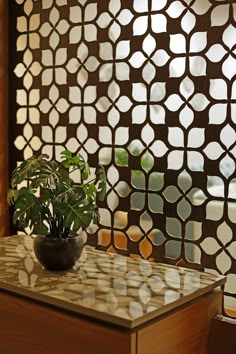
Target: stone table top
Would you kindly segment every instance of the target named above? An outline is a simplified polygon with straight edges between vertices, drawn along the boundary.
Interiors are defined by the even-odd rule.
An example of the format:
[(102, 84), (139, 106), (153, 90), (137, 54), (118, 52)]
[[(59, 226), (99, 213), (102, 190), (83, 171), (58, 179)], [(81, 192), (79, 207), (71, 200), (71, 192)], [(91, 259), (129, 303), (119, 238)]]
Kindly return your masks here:
[(72, 270), (64, 272), (52, 272), (44, 270), (36, 259), (33, 252), (33, 237), (20, 235), (0, 238), (0, 288), (15, 294), (23, 295), (29, 299), (37, 300), (43, 303), (50, 304), (59, 308), (128, 328), (133, 328), (182, 305), (216, 288), (225, 283), (225, 277), (181, 267), (152, 262), (142, 259), (136, 259), (97, 250), (89, 246), (85, 246), (80, 259)]

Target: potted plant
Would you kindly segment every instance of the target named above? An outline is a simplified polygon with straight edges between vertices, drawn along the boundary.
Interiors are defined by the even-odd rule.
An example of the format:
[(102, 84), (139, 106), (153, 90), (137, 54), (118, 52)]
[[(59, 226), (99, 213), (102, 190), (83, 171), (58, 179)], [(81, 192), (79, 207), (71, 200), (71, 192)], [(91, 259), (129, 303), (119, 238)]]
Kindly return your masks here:
[[(61, 161), (49, 160), (48, 156), (44, 154), (37, 157), (33, 156), (24, 161), (17, 166), (13, 172), (11, 178), (11, 187), (8, 191), (8, 203), (14, 206), (13, 223), (17, 223), (18, 229), (24, 229), (29, 228), (32, 234), (38, 235), (34, 239), (34, 249), (36, 257), (45, 268), (51, 270), (64, 270), (72, 268), (80, 256), (83, 246), (83, 241), (78, 231), (86, 229), (91, 222), (97, 223), (99, 219), (99, 212), (97, 204), (97, 200), (103, 200), (106, 192), (106, 179), (103, 166), (97, 166), (95, 173), (95, 178), (89, 180), (90, 176), (90, 169), (88, 163), (80, 156), (66, 150), (61, 153)], [(77, 170), (79, 182), (76, 182), (74, 177)]]

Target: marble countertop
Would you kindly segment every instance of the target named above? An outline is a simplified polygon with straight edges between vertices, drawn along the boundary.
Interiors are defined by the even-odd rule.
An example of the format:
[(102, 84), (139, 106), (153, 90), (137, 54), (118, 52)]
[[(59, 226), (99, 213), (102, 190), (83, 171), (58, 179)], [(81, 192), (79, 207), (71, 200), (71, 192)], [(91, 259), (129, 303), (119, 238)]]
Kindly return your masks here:
[(196, 298), (216, 288), (225, 283), (226, 278), (185, 268), (156, 263), (141, 259), (136, 259), (99, 251), (85, 245), (80, 259), (73, 270), (65, 272), (51, 272), (44, 270), (35, 258), (33, 251), (33, 239), (29, 236), (12, 236), (0, 238), (0, 288), (18, 294), (80, 314), (129, 328), (133, 328)]

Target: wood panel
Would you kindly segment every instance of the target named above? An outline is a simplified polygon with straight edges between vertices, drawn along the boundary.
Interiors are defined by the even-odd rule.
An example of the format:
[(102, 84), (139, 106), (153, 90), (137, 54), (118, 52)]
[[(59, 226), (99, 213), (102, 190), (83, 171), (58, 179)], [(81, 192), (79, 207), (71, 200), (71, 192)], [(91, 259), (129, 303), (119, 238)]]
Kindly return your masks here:
[(0, 354), (7, 354), (70, 354), (74, 353), (79, 354), (135, 354), (136, 336), (128, 331), (124, 331), (91, 322), (38, 304), (30, 302), (22, 298), (15, 297), (5, 293), (0, 293), (0, 312), (1, 316), (0, 329)]
[(0, 0), (0, 236), (9, 234), (9, 224), (8, 206), (6, 200), (6, 194), (8, 186), (8, 29), (7, 31), (8, 25), (8, 1)]
[(151, 325), (141, 330), (138, 335), (138, 354), (209, 354), (210, 343), (209, 334), (211, 320), (215, 315), (220, 313), (222, 297), (221, 292), (215, 292), (207, 295), (192, 303), (191, 305), (185, 306), (181, 309)]
[(213, 354), (235, 354), (236, 352), (236, 320), (231, 319), (220, 316), (217, 316), (217, 318), (213, 319), (211, 331), (211, 349), (210, 353)]

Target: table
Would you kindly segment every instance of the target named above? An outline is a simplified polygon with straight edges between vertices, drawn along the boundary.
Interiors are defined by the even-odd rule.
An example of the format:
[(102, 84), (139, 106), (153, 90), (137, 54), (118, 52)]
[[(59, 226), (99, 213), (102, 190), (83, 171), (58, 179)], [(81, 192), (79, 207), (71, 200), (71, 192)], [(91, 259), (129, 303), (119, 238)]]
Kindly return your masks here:
[(222, 276), (218, 276), (189, 269), (132, 258), (96, 250), (85, 245), (80, 259), (73, 270), (65, 272), (51, 272), (44, 270), (35, 258), (32, 250), (33, 240), (30, 236), (17, 236), (0, 238), (0, 354), (73, 354), (157, 354), (161, 353), (180, 354), (207, 354), (211, 319), (220, 312), (222, 297), (220, 286), (227, 280)]
[[(227, 205), (227, 211), (229, 219), (234, 223), (236, 222), (236, 183), (231, 182), (229, 186), (228, 196), (224, 197), (225, 191), (225, 186), (222, 184), (208, 187), (208, 192), (213, 198), (207, 206), (203, 203), (207, 198), (205, 194), (200, 190), (195, 193), (193, 199), (193, 203), (196, 205), (202, 205), (203, 215), (206, 213), (206, 219), (216, 221), (221, 219), (224, 213), (225, 202)], [(229, 265), (236, 257), (236, 247), (229, 247), (230, 241), (233, 240), (233, 233), (226, 222), (223, 222), (217, 229), (217, 233), (216, 242), (219, 242), (225, 246), (227, 252), (230, 256)], [(234, 280), (230, 276), (225, 287), (225, 292), (231, 293), (232, 296), (225, 296), (224, 303), (224, 307), (228, 313), (232, 311), (236, 312), (236, 298), (232, 295), (236, 294), (236, 285)], [(216, 266), (223, 274), (228, 272), (229, 267), (224, 257), (216, 257)], [(210, 237), (206, 237), (202, 243), (202, 246), (206, 254), (211, 255), (213, 247), (211, 241), (215, 242), (214, 237)], [(194, 239), (198, 240), (202, 232), (202, 223), (197, 222), (193, 222), (193, 231)], [(194, 248), (193, 259), (196, 263), (199, 261), (199, 255), (196, 251), (197, 247)]]

